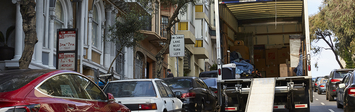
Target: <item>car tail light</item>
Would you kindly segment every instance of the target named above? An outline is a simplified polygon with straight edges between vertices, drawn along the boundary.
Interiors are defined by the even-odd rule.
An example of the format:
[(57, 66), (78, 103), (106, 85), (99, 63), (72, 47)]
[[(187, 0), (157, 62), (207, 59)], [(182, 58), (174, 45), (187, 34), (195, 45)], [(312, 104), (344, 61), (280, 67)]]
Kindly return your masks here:
[(320, 85), (320, 87), (326, 87), (324, 85)]
[(196, 94), (192, 92), (188, 92), (190, 93), (183, 93), (181, 97), (182, 98), (195, 98)]
[(33, 105), (17, 106), (10, 107), (6, 107), (0, 108), (0, 112), (38, 112), (40, 109), (40, 104), (33, 104)]
[(218, 93), (218, 91), (214, 91), (214, 93)]
[(350, 96), (355, 96), (355, 87), (350, 87), (348, 90), (349, 97)]
[(316, 86), (319, 84), (315, 83), (315, 87)]
[(331, 79), (332, 84), (333, 83), (341, 81), (338, 79)]
[(139, 110), (157, 110), (157, 108), (156, 103), (153, 103), (149, 104), (139, 104)]

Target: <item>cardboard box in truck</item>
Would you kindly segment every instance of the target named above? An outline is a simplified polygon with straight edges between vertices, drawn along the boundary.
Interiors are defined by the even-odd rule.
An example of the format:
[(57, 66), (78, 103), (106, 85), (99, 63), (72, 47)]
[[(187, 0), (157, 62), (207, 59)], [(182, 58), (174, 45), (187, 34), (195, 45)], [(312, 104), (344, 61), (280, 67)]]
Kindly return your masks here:
[(265, 59), (265, 50), (256, 50), (255, 48), (254, 53), (254, 59)]
[(258, 71), (266, 71), (266, 66), (265, 59), (254, 59), (254, 64), (256, 69), (258, 69)]
[(266, 69), (266, 77), (279, 77), (280, 75), (279, 74), (279, 70), (277, 69), (279, 69), (278, 65), (269, 65)]
[(288, 73), (289, 75), (288, 69), (289, 71), (289, 67), (287, 66), (288, 65), (284, 63), (279, 65), (280, 77), (288, 77), (289, 76)]
[(277, 55), (278, 63), (282, 64), (280, 63), (286, 63), (286, 60), (290, 60), (290, 48), (288, 47), (284, 47), (286, 48), (281, 48), (277, 50)]
[(277, 53), (278, 49), (274, 48), (270, 49), (266, 49), (265, 53), (266, 57), (266, 65), (276, 65), (274, 64), (278, 65), (279, 63), (278, 62), (277, 55), (278, 57)]

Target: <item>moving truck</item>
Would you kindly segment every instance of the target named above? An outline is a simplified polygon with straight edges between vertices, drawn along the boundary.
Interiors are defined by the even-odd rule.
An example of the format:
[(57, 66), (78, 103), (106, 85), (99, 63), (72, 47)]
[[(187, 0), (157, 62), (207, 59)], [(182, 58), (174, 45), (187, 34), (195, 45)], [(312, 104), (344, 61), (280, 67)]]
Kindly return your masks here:
[[(214, 0), (215, 13), (217, 60), (218, 88), (219, 104), (225, 105), (225, 111), (252, 112), (271, 112), (275, 109), (287, 109), (291, 112), (310, 112), (310, 102), (312, 102), (312, 85), (310, 67), (310, 47), (309, 26), (307, 6), (307, 0)], [(238, 61), (243, 60), (247, 60), (262, 74), (263, 78), (236, 78), (236, 72), (238, 69), (235, 64), (230, 63), (233, 58), (229, 56), (231, 52), (238, 52)], [(222, 92), (228, 95), (228, 103), (222, 103)], [(229, 67), (229, 71), (224, 69)]]

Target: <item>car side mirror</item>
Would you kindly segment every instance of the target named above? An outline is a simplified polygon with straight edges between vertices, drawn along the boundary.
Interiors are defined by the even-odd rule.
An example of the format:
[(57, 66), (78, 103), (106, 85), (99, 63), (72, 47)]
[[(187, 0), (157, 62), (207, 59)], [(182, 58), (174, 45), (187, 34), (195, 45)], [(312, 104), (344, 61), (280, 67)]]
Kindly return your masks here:
[(343, 83), (339, 84), (338, 87), (342, 89), (345, 88), (345, 84)]
[(109, 93), (107, 93), (108, 100), (109, 102), (114, 101), (115, 101), (113, 94)]
[(180, 98), (181, 98), (182, 94), (180, 91), (176, 91), (175, 93), (174, 91), (175, 97)]

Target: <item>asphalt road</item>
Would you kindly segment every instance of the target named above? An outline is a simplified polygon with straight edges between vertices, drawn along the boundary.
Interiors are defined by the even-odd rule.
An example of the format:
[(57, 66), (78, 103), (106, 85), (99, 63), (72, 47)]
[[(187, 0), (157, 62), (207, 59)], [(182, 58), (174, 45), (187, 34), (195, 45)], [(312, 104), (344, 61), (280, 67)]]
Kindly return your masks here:
[[(319, 95), (315, 92), (312, 94), (314, 95), (313, 98), (313, 102), (311, 104), (310, 112), (343, 112), (343, 109), (341, 109), (337, 108), (336, 103), (336, 101), (330, 101), (326, 100), (325, 93), (320, 95)], [(276, 110), (275, 108), (274, 112), (288, 112), (288, 110)]]
[(315, 92), (313, 93), (314, 97), (313, 95), (313, 100), (314, 100), (312, 104), (311, 102), (311, 112), (343, 112), (343, 109), (341, 109), (337, 108), (336, 101), (330, 101), (326, 100), (325, 93), (320, 95), (319, 95)]

